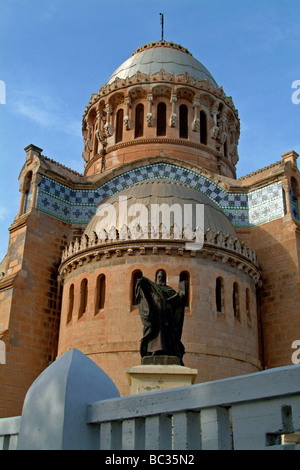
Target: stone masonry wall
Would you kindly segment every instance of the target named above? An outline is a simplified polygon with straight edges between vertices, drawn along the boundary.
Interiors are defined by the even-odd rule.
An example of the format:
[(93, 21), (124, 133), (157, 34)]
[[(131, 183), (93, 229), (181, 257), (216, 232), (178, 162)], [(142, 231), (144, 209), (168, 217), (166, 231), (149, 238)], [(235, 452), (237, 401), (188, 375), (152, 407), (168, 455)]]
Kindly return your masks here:
[[(10, 299), (10, 311), (6, 310), (10, 317), (5, 320), (5, 326), (8, 330), (4, 337), (6, 345), (6, 365), (1, 365), (0, 416), (12, 416), (20, 414), (25, 394), (31, 384), (35, 379), (56, 356), (57, 334), (59, 323), (59, 300), (57, 278), (57, 269), (64, 244), (71, 233), (67, 225), (33, 209), (26, 221), (26, 225), (20, 229), (16, 228), (11, 232), (8, 265), (8, 270), (14, 270), (17, 274), (10, 291), (13, 295)], [(18, 259), (17, 252), (22, 252), (23, 259)], [(8, 293), (0, 293), (4, 301)], [(0, 309), (2, 313), (2, 303)]]
[(282, 218), (257, 227), (250, 228), (247, 234), (239, 232), (239, 237), (245, 240), (248, 245), (256, 251), (262, 273), (262, 285), (260, 289), (260, 305), (262, 324), (262, 338), (264, 351), (264, 363), (266, 368), (291, 365), (292, 341), (300, 339), (300, 242), (299, 224), (288, 215)]
[[(192, 257), (188, 254), (180, 257), (158, 253), (155, 255), (147, 252), (143, 255), (131, 256), (123, 255), (119, 257), (113, 256), (84, 263), (65, 276), (58, 355), (72, 348), (77, 348), (89, 356), (112, 378), (122, 395), (129, 395), (129, 386), (126, 375), (126, 368), (141, 364), (139, 349), (142, 332), (142, 325), (137, 306), (131, 304), (132, 280), (132, 273), (139, 269), (148, 278), (155, 280), (155, 274), (160, 268), (167, 272), (167, 283), (177, 291), (180, 272), (185, 271), (190, 272), (190, 305), (185, 310), (185, 319), (182, 339), (186, 349), (184, 360), (186, 366), (198, 369), (197, 383), (260, 370), (258, 343), (255, 289), (253, 280), (236, 268), (223, 263), (202, 258)], [(95, 311), (96, 280), (101, 273), (106, 275), (106, 293), (104, 309)], [(222, 276), (224, 283), (224, 314), (217, 313), (215, 288), (217, 276)], [(88, 279), (87, 310), (82, 316), (78, 318), (81, 280)], [(232, 303), (232, 287), (234, 282), (238, 282), (240, 291), (240, 319), (234, 318)], [(69, 290), (72, 283), (74, 287), (74, 300), (72, 317), (68, 322)], [(251, 322), (247, 319), (245, 294), (247, 287), (251, 294)]]

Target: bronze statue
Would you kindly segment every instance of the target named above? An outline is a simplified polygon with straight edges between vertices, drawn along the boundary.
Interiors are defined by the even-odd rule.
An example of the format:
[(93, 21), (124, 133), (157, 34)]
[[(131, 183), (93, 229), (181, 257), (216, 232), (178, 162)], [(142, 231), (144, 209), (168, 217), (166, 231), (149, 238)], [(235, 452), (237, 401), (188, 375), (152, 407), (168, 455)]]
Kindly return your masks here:
[(178, 294), (172, 287), (166, 285), (166, 277), (164, 271), (158, 271), (155, 283), (142, 275), (137, 281), (136, 286), (136, 298), (143, 327), (143, 337), (141, 341), (140, 351), (142, 358), (153, 355), (161, 355), (179, 358), (179, 363), (183, 365), (182, 359), (185, 352), (181, 339), (184, 317), (186, 287), (184, 282), (180, 282)]

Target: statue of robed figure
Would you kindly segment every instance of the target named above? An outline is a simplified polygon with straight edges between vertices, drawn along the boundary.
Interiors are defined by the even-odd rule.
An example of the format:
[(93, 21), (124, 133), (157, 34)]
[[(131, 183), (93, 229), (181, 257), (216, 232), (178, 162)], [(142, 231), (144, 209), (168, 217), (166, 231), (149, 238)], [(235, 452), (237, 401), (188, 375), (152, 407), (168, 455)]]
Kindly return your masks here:
[(143, 336), (141, 340), (140, 353), (142, 358), (152, 355), (160, 355), (171, 356), (179, 358), (181, 366), (183, 364), (183, 356), (185, 352), (185, 348), (181, 341), (182, 331), (184, 319), (184, 314), (186, 291), (186, 283), (183, 281), (179, 283), (179, 292), (177, 292), (171, 287), (166, 285), (166, 277), (164, 271), (158, 271), (155, 283), (147, 278), (142, 276), (137, 280), (135, 293), (141, 319), (143, 326)]

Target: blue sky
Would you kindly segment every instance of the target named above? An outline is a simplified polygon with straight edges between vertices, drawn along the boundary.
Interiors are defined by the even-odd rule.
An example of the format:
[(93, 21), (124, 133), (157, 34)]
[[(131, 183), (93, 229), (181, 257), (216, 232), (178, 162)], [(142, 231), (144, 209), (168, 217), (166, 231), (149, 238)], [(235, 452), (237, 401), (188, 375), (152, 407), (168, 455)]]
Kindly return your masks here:
[(164, 13), (164, 37), (185, 47), (206, 66), (227, 95), (232, 97), (241, 119), (241, 134), (239, 148), (238, 178), (281, 159), (281, 154), (293, 149), (300, 154), (300, 105), (292, 104), (292, 83), (300, 78), (300, 53), (299, 0), (156, 0), (148, 1), (138, 0), (115, 1), (88, 0), (0, 0), (0, 80), (5, 83), (6, 95), (5, 104), (0, 104), (0, 260), (5, 256), (8, 242), (8, 229), (17, 213), (19, 204), (19, 190), (18, 177), (25, 160), (24, 147), (31, 143), (44, 149), (42, 154), (83, 173), (81, 123), (82, 115), (92, 93), (96, 93), (116, 68), (130, 56), (138, 47), (161, 38), (159, 12)]

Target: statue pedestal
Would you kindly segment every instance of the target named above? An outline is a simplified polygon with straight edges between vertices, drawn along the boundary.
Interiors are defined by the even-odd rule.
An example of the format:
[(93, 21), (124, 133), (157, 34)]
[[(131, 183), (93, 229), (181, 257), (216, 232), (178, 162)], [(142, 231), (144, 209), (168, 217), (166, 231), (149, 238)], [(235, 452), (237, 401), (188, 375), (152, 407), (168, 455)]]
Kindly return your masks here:
[(156, 365), (144, 364), (127, 369), (126, 373), (131, 389), (131, 395), (158, 391), (190, 385), (194, 384), (198, 372), (197, 369), (193, 369), (179, 365)]

